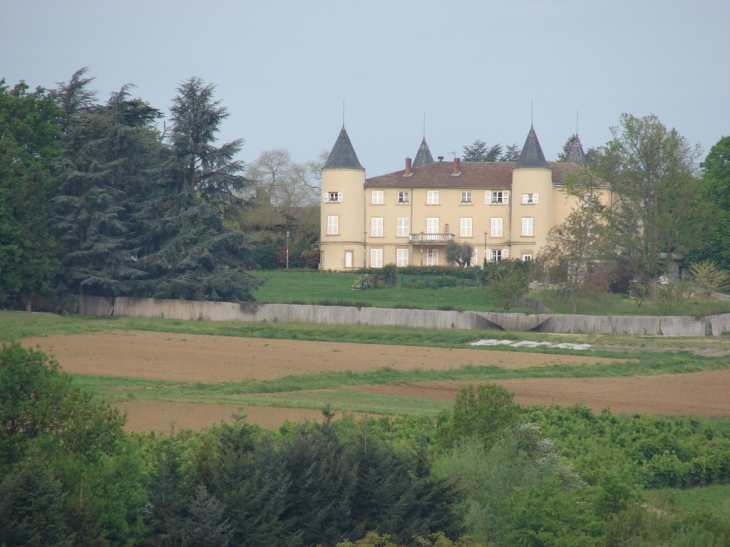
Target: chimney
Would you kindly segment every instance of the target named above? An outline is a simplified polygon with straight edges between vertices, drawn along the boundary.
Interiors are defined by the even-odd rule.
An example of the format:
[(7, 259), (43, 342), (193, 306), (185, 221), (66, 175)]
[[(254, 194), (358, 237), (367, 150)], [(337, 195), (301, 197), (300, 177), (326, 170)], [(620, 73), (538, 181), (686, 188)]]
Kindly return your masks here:
[(454, 164), (452, 176), (458, 176), (460, 173), (460, 158), (456, 157), (454, 159)]
[(404, 176), (411, 176), (412, 172), (412, 161), (410, 157), (406, 157), (405, 162), (405, 171)]

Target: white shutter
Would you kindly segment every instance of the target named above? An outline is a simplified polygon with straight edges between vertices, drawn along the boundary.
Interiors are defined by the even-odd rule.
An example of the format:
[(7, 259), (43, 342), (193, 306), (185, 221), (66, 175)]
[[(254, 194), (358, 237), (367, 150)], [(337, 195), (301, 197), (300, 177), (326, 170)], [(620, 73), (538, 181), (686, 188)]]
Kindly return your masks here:
[(522, 204), (528, 204), (529, 202), (529, 194), (523, 193), (522, 196)]
[(509, 257), (509, 251), (507, 248), (503, 248), (505, 249), (502, 249), (502, 259), (508, 259)]
[(503, 202), (504, 204), (508, 204), (509, 202), (509, 191), (504, 191), (503, 194)]
[(492, 202), (492, 192), (490, 191), (485, 191), (485, 204), (491, 204)]
[(338, 198), (337, 201), (341, 203), (342, 201), (343, 203), (343, 195), (340, 191), (338, 194)]
[(327, 192), (326, 191), (323, 195), (323, 200), (325, 203), (329, 202), (329, 193)]
[(536, 204), (538, 203), (538, 194), (533, 194), (533, 203)]

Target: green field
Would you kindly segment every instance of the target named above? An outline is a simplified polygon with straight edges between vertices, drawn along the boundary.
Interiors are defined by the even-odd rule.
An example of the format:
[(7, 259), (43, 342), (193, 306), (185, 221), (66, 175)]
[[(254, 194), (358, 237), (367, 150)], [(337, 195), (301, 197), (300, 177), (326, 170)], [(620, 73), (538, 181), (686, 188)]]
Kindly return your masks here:
[[(256, 276), (268, 279), (256, 292), (255, 296), (259, 301), (277, 303), (298, 303), (315, 304), (324, 301), (331, 303), (342, 301), (353, 303), (362, 303), (376, 307), (416, 307), (424, 309), (437, 309), (449, 306), (459, 310), (482, 311), (504, 311), (495, 301), (487, 296), (484, 290), (476, 287), (450, 288), (381, 288), (362, 291), (353, 291), (352, 286), (358, 278), (359, 274), (291, 270), (293, 271), (278, 270), (262, 272), (249, 272)], [(578, 303), (578, 313), (592, 315), (665, 315), (658, 302), (644, 301), (639, 308), (636, 301), (626, 295), (606, 293), (605, 297), (586, 299)], [(674, 311), (673, 315), (699, 316), (730, 312), (730, 302), (696, 296), (686, 301)], [(531, 291), (530, 297), (539, 300), (554, 313), (572, 313), (572, 304), (555, 298), (548, 290)], [(514, 307), (510, 312), (535, 313), (534, 308)], [(407, 276), (398, 276), (399, 283)]]

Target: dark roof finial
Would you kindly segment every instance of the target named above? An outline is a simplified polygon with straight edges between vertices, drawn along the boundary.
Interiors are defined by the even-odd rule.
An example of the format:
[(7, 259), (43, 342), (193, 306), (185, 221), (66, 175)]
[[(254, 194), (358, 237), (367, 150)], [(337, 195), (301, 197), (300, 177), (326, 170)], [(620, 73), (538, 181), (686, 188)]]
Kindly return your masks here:
[(517, 162), (514, 167), (515, 169), (522, 168), (549, 168), (533, 126), (531, 126), (530, 130)]
[(344, 126), (344, 124), (333, 148), (328, 157), (322, 169), (364, 169), (360, 163)]

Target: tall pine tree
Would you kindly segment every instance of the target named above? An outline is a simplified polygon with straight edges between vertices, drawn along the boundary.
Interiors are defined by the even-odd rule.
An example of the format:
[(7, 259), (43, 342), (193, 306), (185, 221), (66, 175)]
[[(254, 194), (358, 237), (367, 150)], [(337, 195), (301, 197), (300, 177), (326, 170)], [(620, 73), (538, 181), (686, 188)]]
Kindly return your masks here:
[(159, 190), (159, 198), (145, 204), (145, 233), (149, 236), (146, 254), (140, 258), (140, 266), (146, 269), (148, 280), (141, 289), (146, 295), (161, 298), (225, 301), (249, 301), (254, 299), (252, 292), (261, 282), (244, 271), (255, 266), (250, 246), (252, 241), (242, 233), (229, 228), (226, 221), (234, 215), (240, 193), (246, 186), (246, 180), (241, 174), (244, 164), (233, 159), (242, 146), (240, 139), (216, 148), (215, 137), (221, 124), (228, 116), (226, 109), (213, 99), (214, 85), (204, 85), (200, 78), (194, 77), (180, 85), (172, 107), (172, 125), (168, 141), (172, 157)]

